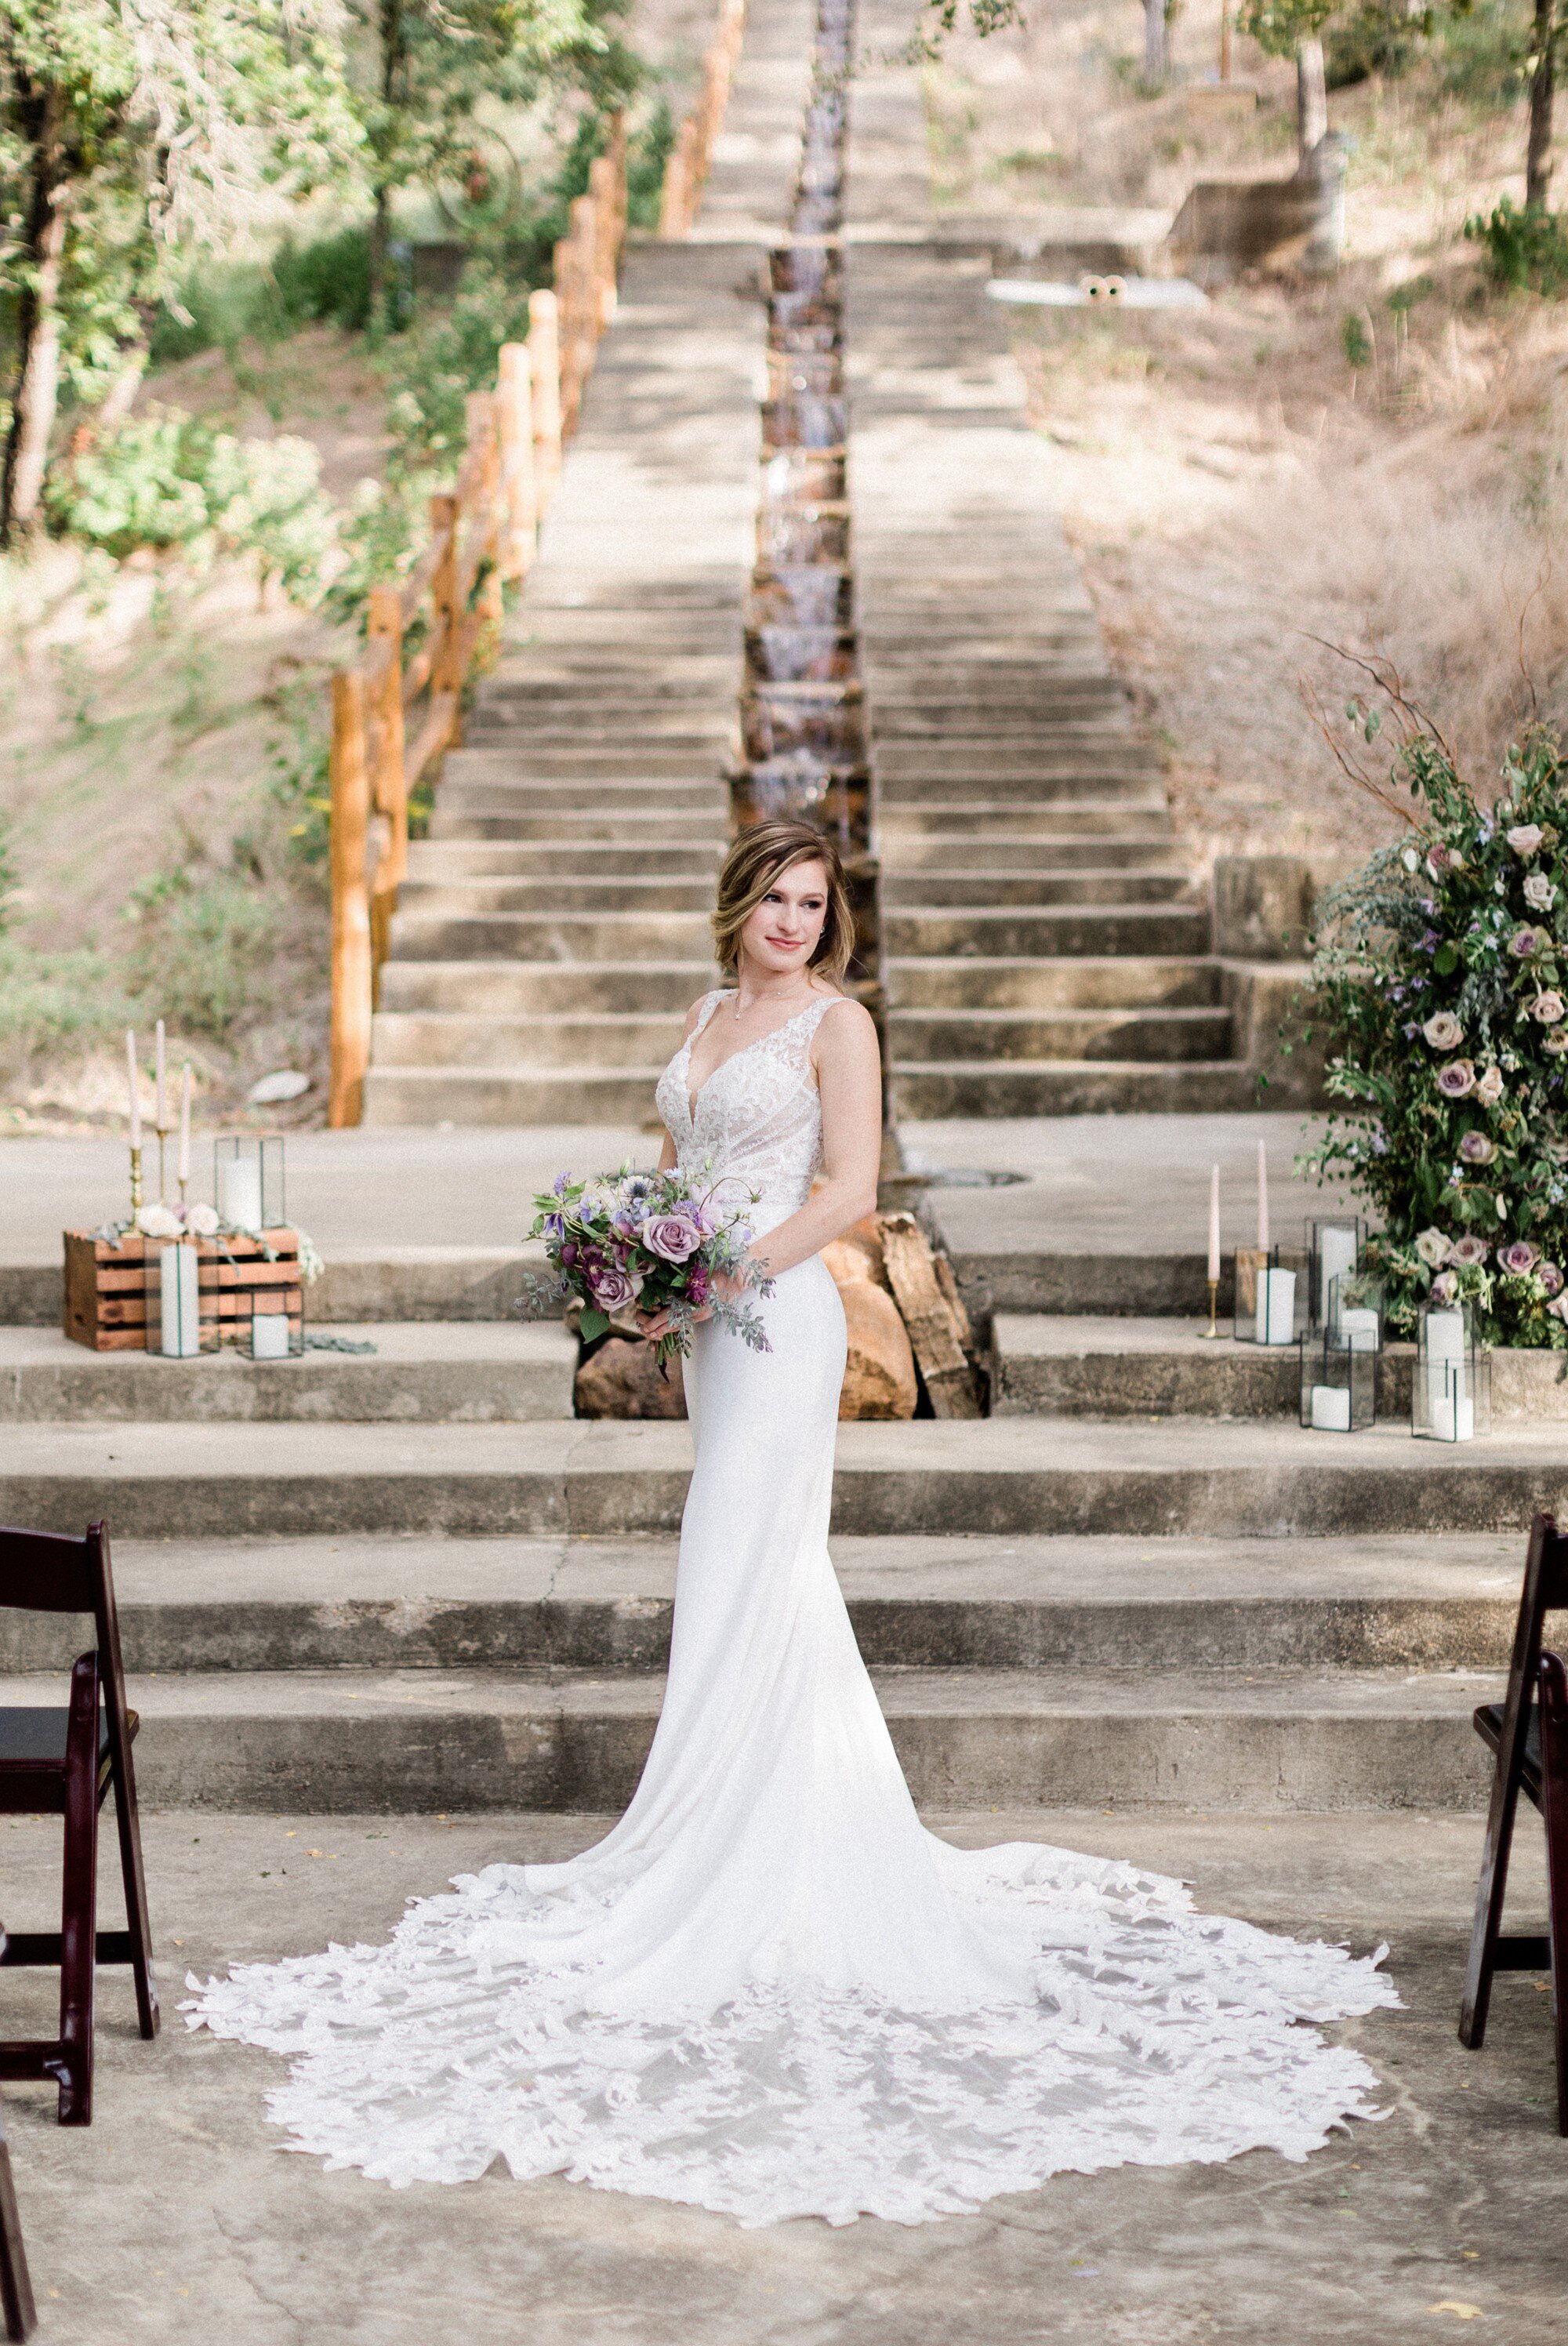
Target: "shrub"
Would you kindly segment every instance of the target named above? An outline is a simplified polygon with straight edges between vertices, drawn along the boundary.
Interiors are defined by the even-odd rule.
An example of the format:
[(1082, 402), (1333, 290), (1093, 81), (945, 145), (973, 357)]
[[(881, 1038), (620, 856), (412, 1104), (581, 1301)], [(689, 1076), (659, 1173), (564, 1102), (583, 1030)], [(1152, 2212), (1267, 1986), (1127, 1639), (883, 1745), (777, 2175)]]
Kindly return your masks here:
[(1474, 214), (1465, 222), (1465, 239), (1485, 246), (1492, 272), (1499, 282), (1515, 290), (1529, 290), (1553, 297), (1568, 292), (1568, 222), (1539, 204), (1519, 208), (1505, 195), (1490, 215)]
[(188, 866), (153, 877), (132, 891), (125, 913), (135, 932), (127, 964), (128, 988), (183, 1032), (225, 1040), (246, 1007), (254, 1006), (255, 979), (270, 957), (274, 940), (276, 911), (251, 874), (229, 869), (203, 876)]
[(127, 1005), (105, 961), (97, 954), (84, 950), (47, 953), (36, 951), (14, 934), (0, 933), (0, 1067), (17, 1071), (39, 1057), (108, 1040), (127, 1023)]
[(311, 322), (331, 323), (351, 331), (363, 330), (370, 319), (370, 241), (368, 230), (360, 225), (300, 247), (286, 238), (267, 263), (208, 264), (189, 273), (178, 292), (178, 311), (167, 305), (159, 311), (148, 336), (153, 364), (168, 364), (217, 346), (231, 352), (246, 339), (273, 342)]
[(1323, 35), (1326, 87), (1332, 89), (1354, 86), (1376, 75), (1393, 80), (1409, 71), (1419, 56), (1426, 26), (1420, 14), (1412, 19), (1401, 7), (1391, 7), (1370, 2), (1329, 22)]
[[(1386, 805), (1404, 811), (1402, 783), (1414, 803), (1408, 842), (1380, 849), (1359, 872), (1325, 898), (1313, 971), (1318, 1004), (1329, 1045), (1328, 1090), (1339, 1102), (1310, 1168), (1342, 1174), (1383, 1216), (1373, 1255), (1388, 1281), (1391, 1326), (1409, 1335), (1424, 1296), (1462, 1294), (1479, 1303), (1488, 1341), (1568, 1348), (1568, 770), (1552, 736), (1538, 730), (1507, 753), (1496, 804), (1481, 806), (1437, 735), (1398, 699), (1405, 731), (1389, 787), (1350, 769)], [(1350, 712), (1371, 740), (1379, 721), (1353, 702)]]

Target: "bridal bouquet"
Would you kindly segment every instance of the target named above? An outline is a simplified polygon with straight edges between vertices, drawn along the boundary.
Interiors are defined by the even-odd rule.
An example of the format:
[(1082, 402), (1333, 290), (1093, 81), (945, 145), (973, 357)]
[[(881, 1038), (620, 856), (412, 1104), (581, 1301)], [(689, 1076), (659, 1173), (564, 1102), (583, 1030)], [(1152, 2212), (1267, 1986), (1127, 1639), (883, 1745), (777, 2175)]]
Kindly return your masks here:
[(770, 1349), (753, 1303), (721, 1293), (715, 1283), (720, 1274), (738, 1275), (766, 1297), (772, 1284), (743, 1261), (752, 1233), (742, 1205), (723, 1206), (720, 1190), (736, 1191), (741, 1185), (728, 1180), (704, 1190), (682, 1171), (638, 1172), (625, 1165), (616, 1173), (574, 1182), (565, 1173), (534, 1200), (539, 1212), (529, 1236), (543, 1240), (556, 1275), (548, 1300), (576, 1296), (582, 1302), (580, 1333), (590, 1341), (608, 1329), (614, 1318), (632, 1311), (670, 1314), (670, 1327), (656, 1342), (658, 1366), (689, 1352), (697, 1314), (703, 1311), (757, 1351)]

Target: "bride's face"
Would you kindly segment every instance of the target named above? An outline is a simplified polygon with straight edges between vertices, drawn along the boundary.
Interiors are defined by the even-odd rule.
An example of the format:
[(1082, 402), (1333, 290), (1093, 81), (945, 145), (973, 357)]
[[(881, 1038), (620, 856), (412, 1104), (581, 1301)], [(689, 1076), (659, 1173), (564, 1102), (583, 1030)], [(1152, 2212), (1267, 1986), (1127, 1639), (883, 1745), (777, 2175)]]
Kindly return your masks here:
[(810, 861), (795, 864), (776, 877), (768, 893), (749, 915), (740, 933), (739, 954), (761, 974), (777, 976), (807, 969), (821, 934), (828, 911), (827, 872), (821, 863)]

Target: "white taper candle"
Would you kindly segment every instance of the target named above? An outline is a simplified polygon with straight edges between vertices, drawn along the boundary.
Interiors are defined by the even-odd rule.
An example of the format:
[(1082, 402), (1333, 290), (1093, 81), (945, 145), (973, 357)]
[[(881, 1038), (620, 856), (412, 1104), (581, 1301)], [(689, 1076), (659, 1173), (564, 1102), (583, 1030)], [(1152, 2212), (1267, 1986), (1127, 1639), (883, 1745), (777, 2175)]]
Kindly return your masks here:
[(190, 1172), (190, 1134), (192, 1095), (192, 1071), (190, 1062), (184, 1063), (182, 1073), (178, 1168), (178, 1180), (183, 1186), (188, 1182)]
[(1210, 1188), (1207, 1277), (1210, 1282), (1217, 1282), (1220, 1277), (1219, 1168), (1217, 1163), (1212, 1168)]
[(1257, 1143), (1257, 1247), (1261, 1251), (1267, 1253), (1271, 1245), (1267, 1158), (1265, 1142), (1260, 1138)]
[(129, 1145), (132, 1149), (140, 1149), (142, 1138), (137, 1060), (134, 1030), (127, 1030), (126, 1039), (129, 1100)]

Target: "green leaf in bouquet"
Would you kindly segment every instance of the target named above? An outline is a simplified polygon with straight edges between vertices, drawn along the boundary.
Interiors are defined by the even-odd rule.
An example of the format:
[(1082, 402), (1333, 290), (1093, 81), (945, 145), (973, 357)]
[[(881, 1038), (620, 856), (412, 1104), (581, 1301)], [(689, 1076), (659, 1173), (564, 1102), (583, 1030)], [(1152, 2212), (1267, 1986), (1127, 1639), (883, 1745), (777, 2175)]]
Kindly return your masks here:
[(592, 1341), (607, 1331), (611, 1323), (608, 1314), (588, 1306), (580, 1313), (579, 1332), (584, 1341)]

